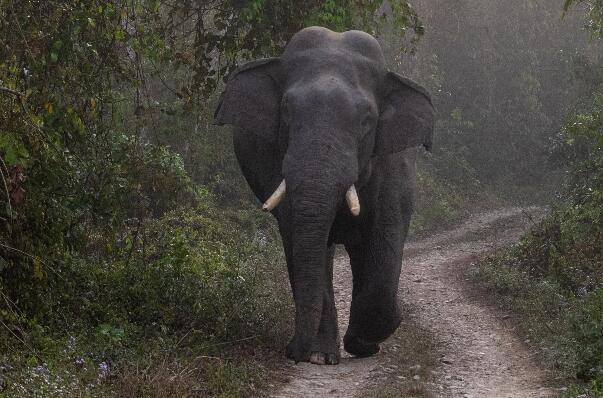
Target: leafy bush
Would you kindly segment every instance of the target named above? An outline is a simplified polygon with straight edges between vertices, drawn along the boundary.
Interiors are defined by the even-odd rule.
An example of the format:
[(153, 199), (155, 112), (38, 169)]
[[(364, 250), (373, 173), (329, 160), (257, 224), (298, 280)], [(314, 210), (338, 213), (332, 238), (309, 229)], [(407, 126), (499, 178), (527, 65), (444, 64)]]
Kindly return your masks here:
[[(16, 289), (3, 278), (0, 288), (4, 302), (0, 307), (0, 321), (14, 333), (1, 332), (0, 352), (16, 353), (0, 359), (0, 379), (4, 378), (9, 397), (23, 389), (33, 394), (49, 388), (70, 389), (72, 395), (82, 391), (101, 395), (130, 386), (121, 383), (122, 378), (130, 378), (138, 364), (151, 354), (158, 361), (168, 361), (171, 367), (162, 370), (153, 363), (147, 364), (149, 373), (139, 374), (142, 380), (176, 371), (178, 360), (198, 368), (198, 355), (216, 355), (230, 344), (243, 345), (250, 343), (258, 350), (282, 345), (289, 329), (285, 321), (292, 306), (282, 297), (289, 297), (284, 276), (286, 272), (274, 232), (256, 216), (259, 212), (219, 210), (209, 193), (200, 192), (199, 206), (169, 211), (159, 218), (129, 226), (112, 241), (103, 237), (96, 245), (96, 256), (85, 257), (74, 255), (64, 261), (55, 271), (36, 281), (35, 289), (28, 291)], [(219, 377), (224, 383), (235, 383), (219, 372), (234, 370), (239, 366), (226, 360), (221, 371), (213, 365), (201, 374), (208, 378)], [(111, 370), (111, 375), (97, 383), (98, 366), (104, 362)], [(219, 380), (204, 381), (217, 384), (212, 389), (230, 388)], [(243, 361), (242, 366), (259, 367)], [(79, 362), (87, 363), (85, 372)], [(66, 351), (70, 344), (76, 347)]]
[(432, 230), (445, 227), (459, 220), (464, 213), (467, 203), (462, 199), (467, 199), (464, 195), (460, 193), (456, 187), (447, 184), (436, 176), (435, 177), (430, 169), (425, 171), (419, 171), (417, 175), (417, 187), (416, 210), (411, 219), (411, 233), (420, 234)]

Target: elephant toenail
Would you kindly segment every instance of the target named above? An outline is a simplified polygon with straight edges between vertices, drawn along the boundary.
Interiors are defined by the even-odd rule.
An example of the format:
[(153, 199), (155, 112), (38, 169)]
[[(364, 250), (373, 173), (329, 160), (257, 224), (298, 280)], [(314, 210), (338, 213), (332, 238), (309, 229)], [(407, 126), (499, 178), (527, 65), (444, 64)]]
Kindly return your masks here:
[(326, 364), (331, 365), (337, 365), (339, 362), (339, 360), (336, 354), (327, 354), (326, 357)]
[(319, 352), (315, 352), (311, 354), (310, 358), (310, 362), (314, 364), (322, 365), (326, 365), (325, 354)]

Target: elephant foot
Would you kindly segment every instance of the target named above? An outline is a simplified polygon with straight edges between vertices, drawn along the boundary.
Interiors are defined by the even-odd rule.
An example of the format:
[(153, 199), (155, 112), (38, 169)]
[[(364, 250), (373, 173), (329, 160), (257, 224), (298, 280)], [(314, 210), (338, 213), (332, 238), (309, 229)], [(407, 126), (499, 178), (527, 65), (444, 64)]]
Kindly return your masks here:
[(295, 341), (291, 341), (287, 346), (286, 351), (286, 357), (296, 362), (308, 362), (313, 364), (322, 365), (337, 365), (340, 360), (340, 356), (338, 350), (338, 348), (336, 353), (329, 352), (313, 351), (303, 354), (296, 350), (296, 345)]
[(356, 337), (346, 334), (343, 339), (345, 351), (355, 356), (360, 358), (372, 356), (380, 351), (380, 347), (378, 343), (365, 343)]

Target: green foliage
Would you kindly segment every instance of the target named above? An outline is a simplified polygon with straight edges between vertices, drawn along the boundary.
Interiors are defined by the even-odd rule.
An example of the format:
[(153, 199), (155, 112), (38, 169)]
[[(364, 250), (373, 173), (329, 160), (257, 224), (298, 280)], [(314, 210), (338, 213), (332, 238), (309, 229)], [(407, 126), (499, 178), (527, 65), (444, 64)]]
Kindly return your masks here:
[(192, 71), (191, 82), (179, 93), (183, 97), (189, 96), (192, 90), (201, 92), (204, 98), (213, 91), (220, 80), (232, 71), (241, 58), (256, 58), (279, 54), (292, 35), (304, 27), (317, 24), (337, 30), (361, 29), (375, 32), (386, 22), (393, 24), (401, 36), (411, 32), (413, 42), (422, 35), (423, 29), (416, 13), (408, 2), (399, 0), (390, 1), (391, 13), (378, 13), (388, 3), (381, 0), (333, 0), (325, 1), (309, 0), (297, 1), (293, 7), (291, 2), (259, 0), (238, 1), (232, 0), (223, 0), (211, 3), (203, 2), (185, 2), (174, 0), (138, 0), (141, 12), (136, 14), (145, 28), (155, 33), (151, 47), (147, 41), (141, 47), (145, 49), (154, 48), (153, 55), (156, 60), (174, 60), (174, 68)]
[[(569, 193), (573, 201), (579, 204), (590, 202), (598, 203), (602, 201), (600, 188), (603, 184), (603, 94), (595, 93), (592, 98), (591, 104), (582, 111), (577, 112), (570, 116), (561, 134), (556, 141), (554, 156), (557, 161), (567, 165), (569, 173)], [(586, 217), (593, 217), (598, 220), (600, 216), (596, 214), (585, 214)], [(596, 206), (591, 206), (591, 210), (595, 210)], [(576, 212), (575, 217), (581, 217)]]
[(415, 43), (424, 33), (424, 29), (415, 11), (408, 2), (400, 0), (390, 1), (386, 3), (382, 1), (361, 1), (339, 0), (322, 1), (316, 10), (307, 20), (306, 25), (315, 25), (328, 27), (336, 31), (345, 31), (351, 28), (363, 30), (375, 35), (383, 28), (386, 22), (395, 28), (397, 36), (404, 37), (408, 31), (412, 31), (411, 43)]
[(581, 379), (597, 379), (603, 383), (603, 289), (599, 288), (585, 298), (584, 310), (573, 313), (571, 322), (572, 332), (576, 339), (577, 355), (580, 358), (581, 364), (578, 375)]
[(431, 231), (436, 228), (444, 228), (456, 222), (465, 214), (464, 211), (468, 206), (468, 201), (477, 199), (475, 198), (470, 198), (459, 190), (459, 187), (452, 184), (447, 184), (434, 175), (433, 171), (428, 169), (427, 171), (420, 170), (417, 175), (417, 195), (416, 200), (417, 206), (416, 211), (411, 220), (411, 233), (416, 234), (420, 234)]
[[(472, 275), (494, 294), (497, 301), (519, 313), (522, 326), (535, 344), (539, 345), (549, 365), (569, 379), (577, 378), (589, 382), (600, 383), (603, 375), (603, 348), (601, 344), (603, 333), (602, 304), (603, 290), (601, 278), (603, 263), (600, 258), (590, 260), (590, 268), (586, 274), (570, 261), (586, 261), (579, 256), (571, 257), (571, 253), (564, 253), (557, 258), (554, 246), (557, 242), (553, 239), (545, 238), (546, 225), (552, 221), (547, 219), (522, 240), (518, 246), (487, 259), (472, 269)], [(543, 252), (548, 252), (551, 259), (544, 263), (540, 263)], [(543, 266), (548, 268), (543, 272)]]
[[(101, 396), (108, 390), (133, 389), (132, 383), (142, 383), (153, 375), (169, 377), (176, 364), (167, 370), (151, 366), (135, 382), (131, 373), (149, 353), (172, 356), (195, 363), (186, 353), (190, 350), (206, 355), (220, 355), (226, 342), (268, 347), (282, 343), (288, 327), (284, 322), (291, 306), (281, 298), (287, 296), (280, 251), (274, 242), (274, 232), (259, 228), (255, 219), (245, 212), (218, 210), (211, 196), (206, 193), (198, 200), (204, 204), (192, 209), (171, 210), (160, 217), (131, 225), (113, 240), (105, 238), (98, 241), (96, 257), (71, 256), (56, 271), (69, 278), (53, 278), (51, 274), (38, 282), (34, 289), (15, 288), (3, 283), (1, 292), (5, 305), (0, 312), (0, 320), (19, 334), (18, 338), (3, 330), (0, 351), (18, 354), (0, 359), (2, 366), (9, 367), (3, 374), (8, 392), (41, 391), (50, 385), (65, 389), (59, 378), (76, 386), (71, 389)], [(244, 390), (248, 376), (240, 380), (236, 374), (223, 374), (240, 369), (225, 358), (219, 367), (210, 367), (201, 375), (205, 378), (180, 387), (190, 388), (202, 381), (211, 384), (211, 391)], [(112, 377), (88, 387), (95, 373), (81, 371), (76, 363), (81, 358), (93, 367), (105, 361), (114, 372)], [(66, 358), (57, 352), (67, 335), (77, 336), (78, 347)], [(43, 383), (28, 384), (27, 374), (38, 372), (43, 361), (49, 365)], [(22, 358), (26, 353), (34, 358), (31, 363)], [(154, 384), (157, 395), (162, 390), (160, 384)], [(122, 384), (122, 378), (130, 379), (130, 383)]]

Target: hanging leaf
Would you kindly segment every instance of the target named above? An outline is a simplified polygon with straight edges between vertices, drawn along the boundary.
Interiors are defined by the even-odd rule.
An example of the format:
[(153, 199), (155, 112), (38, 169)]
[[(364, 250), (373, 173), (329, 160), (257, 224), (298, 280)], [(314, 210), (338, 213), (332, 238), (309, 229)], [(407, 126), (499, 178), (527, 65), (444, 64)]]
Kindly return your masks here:
[(41, 262), (36, 258), (37, 259), (33, 259), (33, 274), (34, 278), (40, 280), (44, 278), (44, 273), (43, 271)]

